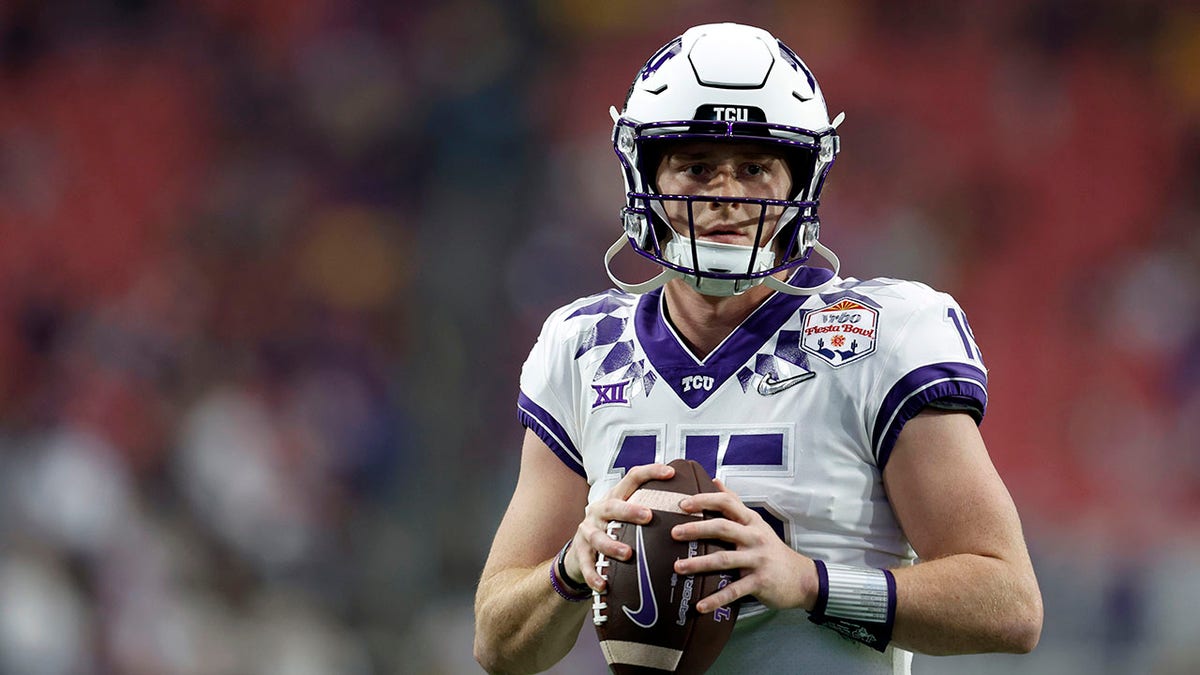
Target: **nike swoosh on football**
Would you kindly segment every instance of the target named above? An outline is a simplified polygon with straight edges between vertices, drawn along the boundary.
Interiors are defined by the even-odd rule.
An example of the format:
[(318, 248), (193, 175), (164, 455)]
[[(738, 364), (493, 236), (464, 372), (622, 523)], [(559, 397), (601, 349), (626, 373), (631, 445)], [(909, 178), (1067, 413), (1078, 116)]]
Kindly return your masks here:
[(649, 628), (657, 622), (657, 605), (652, 587), (649, 567), (646, 559), (641, 525), (637, 525), (635, 537), (635, 546), (637, 562), (638, 584), (640, 605), (636, 610), (632, 610), (626, 605), (621, 608), (632, 622), (642, 628)]
[(816, 372), (808, 372), (781, 380), (772, 379), (768, 376), (759, 381), (757, 389), (760, 394), (765, 395), (773, 395), (785, 390), (796, 385), (809, 380), (816, 376)]

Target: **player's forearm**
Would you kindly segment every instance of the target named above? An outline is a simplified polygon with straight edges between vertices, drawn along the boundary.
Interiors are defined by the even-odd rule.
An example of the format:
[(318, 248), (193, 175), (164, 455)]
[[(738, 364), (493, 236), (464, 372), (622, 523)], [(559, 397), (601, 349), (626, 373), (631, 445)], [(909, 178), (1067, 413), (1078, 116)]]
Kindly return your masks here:
[(1040, 635), (1043, 615), (1041, 597), (1032, 569), (996, 558), (969, 554), (961, 554), (918, 564), (912, 567), (893, 570), (897, 589), (896, 621), (893, 630), (893, 642), (899, 646), (926, 654), (941, 655), (990, 652), (1027, 653), (1035, 647)]
[(482, 580), (477, 591), (475, 608), (476, 626), (474, 651), (476, 659), (489, 673), (532, 673), (544, 670), (563, 658), (575, 643), (582, 623), (591, 606), (590, 602), (567, 602), (555, 592), (549, 581), (549, 560), (535, 567), (503, 570)]

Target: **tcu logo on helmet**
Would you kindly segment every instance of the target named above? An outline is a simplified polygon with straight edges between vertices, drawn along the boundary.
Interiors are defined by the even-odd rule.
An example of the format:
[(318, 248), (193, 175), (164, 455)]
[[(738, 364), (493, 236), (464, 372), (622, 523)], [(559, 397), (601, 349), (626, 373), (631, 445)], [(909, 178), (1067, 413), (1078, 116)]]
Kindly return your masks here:
[(722, 121), (749, 121), (749, 110), (744, 107), (718, 107), (713, 108), (714, 119)]
[(695, 375), (682, 378), (681, 382), (683, 387), (684, 392), (695, 390), (700, 390), (711, 391), (715, 383), (714, 378), (710, 376)]

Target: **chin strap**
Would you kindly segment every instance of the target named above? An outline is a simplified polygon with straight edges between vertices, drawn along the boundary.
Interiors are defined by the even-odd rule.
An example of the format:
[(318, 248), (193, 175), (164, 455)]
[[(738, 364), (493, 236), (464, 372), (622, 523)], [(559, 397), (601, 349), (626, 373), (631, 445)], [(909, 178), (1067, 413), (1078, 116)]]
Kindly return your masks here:
[(617, 287), (626, 292), (634, 294), (641, 294), (650, 292), (664, 285), (672, 279), (683, 275), (673, 270), (664, 268), (659, 274), (644, 282), (631, 284), (618, 279), (611, 270), (610, 262), (625, 244), (629, 241), (626, 235), (622, 234), (607, 251), (604, 257), (604, 263), (606, 271), (610, 279)]
[(818, 241), (813, 243), (813, 252), (820, 256), (832, 265), (832, 275), (824, 282), (815, 286), (795, 286), (770, 275), (765, 278), (763, 284), (774, 290), (792, 295), (811, 295), (821, 292), (831, 285), (836, 278), (840, 269), (840, 259), (828, 248)]
[[(639, 283), (627, 283), (617, 278), (611, 269), (610, 262), (630, 239), (623, 233), (608, 249), (604, 257), (605, 269), (611, 281), (623, 291), (634, 294), (643, 294), (654, 290), (664, 285), (672, 279), (685, 277), (685, 274), (666, 268), (654, 277)], [(812, 295), (822, 291), (832, 284), (840, 269), (840, 259), (829, 249), (818, 241), (813, 243), (813, 252), (820, 256), (832, 265), (832, 273), (826, 281), (815, 286), (795, 286), (772, 276), (763, 277), (762, 284), (774, 290), (791, 295)]]

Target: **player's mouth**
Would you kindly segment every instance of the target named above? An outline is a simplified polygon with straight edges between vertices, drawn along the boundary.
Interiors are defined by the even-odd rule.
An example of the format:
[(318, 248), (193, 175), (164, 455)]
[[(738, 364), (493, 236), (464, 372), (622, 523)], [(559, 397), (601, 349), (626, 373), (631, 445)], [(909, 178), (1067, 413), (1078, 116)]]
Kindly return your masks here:
[(698, 239), (718, 243), (749, 246), (754, 244), (754, 235), (757, 229), (757, 222), (752, 226), (743, 226), (723, 225), (707, 229), (697, 234)]
[(734, 233), (712, 233), (700, 236), (699, 239), (706, 241), (725, 244), (740, 245), (749, 245), (749, 238), (740, 234)]

